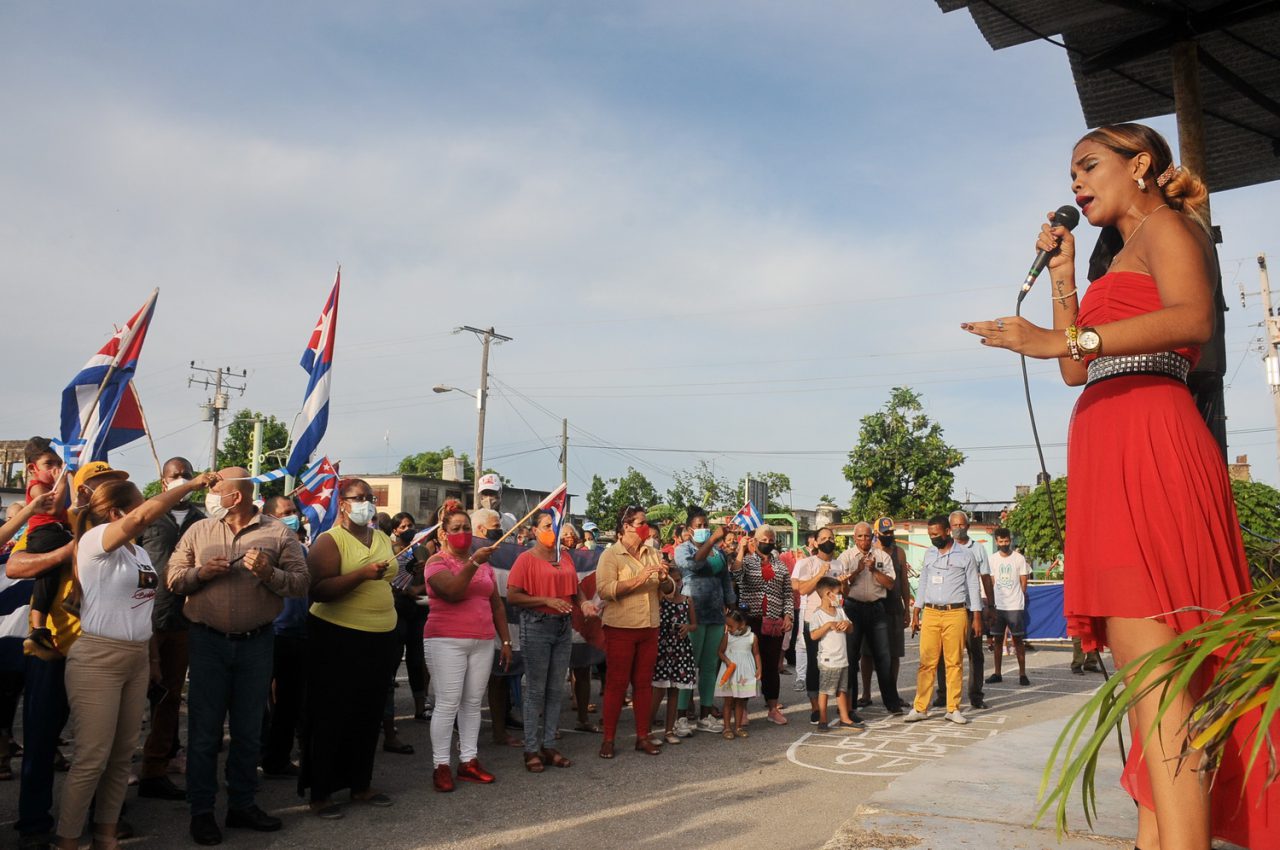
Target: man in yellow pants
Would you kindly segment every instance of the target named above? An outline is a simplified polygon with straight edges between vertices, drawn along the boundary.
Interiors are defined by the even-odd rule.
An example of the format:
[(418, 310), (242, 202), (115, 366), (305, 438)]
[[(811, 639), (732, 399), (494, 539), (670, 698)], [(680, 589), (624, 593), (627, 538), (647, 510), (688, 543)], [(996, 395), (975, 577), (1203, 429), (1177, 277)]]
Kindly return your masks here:
[(966, 610), (976, 612), (971, 621), (974, 635), (981, 637), (983, 601), (977, 563), (967, 549), (954, 544), (947, 517), (939, 515), (928, 520), (928, 531), (932, 548), (925, 554), (912, 616), (912, 634), (920, 633), (920, 657), (916, 695), (912, 710), (905, 718), (905, 722), (915, 722), (926, 719), (935, 684), (935, 673), (941, 654), (946, 668), (947, 713), (944, 718), (958, 724), (969, 722), (959, 711), (962, 683), (962, 661), (968, 617)]

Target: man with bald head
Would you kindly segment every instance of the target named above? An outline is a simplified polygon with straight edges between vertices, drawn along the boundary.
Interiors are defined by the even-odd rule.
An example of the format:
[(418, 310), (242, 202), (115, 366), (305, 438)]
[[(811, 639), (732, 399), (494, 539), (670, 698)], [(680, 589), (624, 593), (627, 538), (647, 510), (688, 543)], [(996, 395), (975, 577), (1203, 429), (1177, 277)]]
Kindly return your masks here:
[(892, 671), (889, 630), (889, 612), (886, 601), (888, 591), (895, 586), (896, 572), (892, 559), (886, 551), (872, 547), (873, 531), (870, 522), (858, 522), (853, 529), (854, 546), (842, 553), (838, 561), (845, 596), (844, 609), (852, 625), (848, 638), (848, 658), (859, 659), (864, 642), (869, 644), (880, 691), (886, 709), (892, 714), (903, 714), (903, 708)]
[[(138, 796), (170, 800), (185, 800), (185, 791), (174, 784), (167, 776), (168, 764), (178, 748), (179, 709), (188, 666), (188, 622), (182, 611), (185, 599), (169, 590), (166, 582), (168, 563), (180, 540), (187, 530), (205, 517), (203, 512), (184, 498), (167, 513), (147, 527), (140, 540), (156, 571), (158, 580), (152, 615), (153, 631), (150, 650), (151, 670), (151, 728), (144, 745)], [(161, 485), (166, 490), (181, 486), (195, 477), (191, 461), (181, 457), (173, 457), (162, 466)]]
[(189, 528), (169, 561), (167, 583), (170, 590), (187, 596), (183, 611), (190, 622), (189, 645), (190, 666), (187, 786), (192, 838), (199, 844), (214, 845), (223, 839), (214, 814), (218, 786), (217, 763), (224, 721), (229, 713), (231, 740), (225, 769), (229, 802), (225, 825), (263, 831), (279, 830), (283, 822), (263, 812), (255, 803), (262, 723), (273, 667), (273, 622), (283, 607), (283, 597), (305, 596), (310, 580), (304, 553), (295, 533), (279, 520), (261, 513), (253, 503), (248, 471), (242, 468), (227, 468), (205, 498), (206, 518)]

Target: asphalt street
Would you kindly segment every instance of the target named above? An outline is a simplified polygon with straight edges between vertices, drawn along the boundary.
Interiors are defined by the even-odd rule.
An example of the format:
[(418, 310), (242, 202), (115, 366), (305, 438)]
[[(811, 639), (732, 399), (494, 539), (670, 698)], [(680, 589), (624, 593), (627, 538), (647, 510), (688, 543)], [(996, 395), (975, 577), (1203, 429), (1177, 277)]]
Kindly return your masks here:
[[(491, 787), (462, 783), (449, 795), (432, 791), (429, 728), (412, 720), (410, 695), (403, 678), (397, 692), (401, 738), (416, 748), (414, 756), (377, 752), (375, 787), (394, 798), (390, 809), (349, 803), (342, 820), (324, 821), (312, 816), (290, 780), (263, 780), (258, 804), (286, 821), (283, 831), (267, 834), (225, 829), (224, 846), (246, 848), (334, 847), (421, 848), (564, 848), (568, 847), (810, 849), (824, 846), (863, 800), (909, 770), (1020, 726), (1069, 715), (1101, 680), (1069, 673), (1070, 648), (1047, 646), (1027, 657), (1032, 686), (1018, 687), (1014, 659), (1006, 659), (1004, 684), (985, 685), (989, 709), (967, 712), (972, 722), (963, 728), (942, 720), (940, 711), (923, 723), (907, 725), (877, 707), (861, 710), (870, 727), (865, 731), (820, 733), (808, 723), (808, 704), (789, 675), (782, 678), (782, 698), (791, 724), (779, 727), (765, 721), (763, 701), (753, 699), (749, 738), (726, 741), (717, 735), (697, 734), (655, 757), (631, 750), (631, 711), (624, 712), (617, 758), (608, 762), (597, 757), (599, 736), (571, 731), (575, 720), (566, 704), (562, 750), (573, 766), (530, 775), (523, 769), (520, 750), (491, 744), (487, 718), (481, 733), (480, 762), (499, 778)], [(131, 789), (126, 817), (138, 832), (125, 846), (152, 848), (195, 846), (187, 835), (188, 815), (185, 803), (138, 799)], [(17, 782), (0, 783), (0, 847), (16, 843)], [(908, 700), (914, 693), (917, 643), (909, 640), (899, 687)]]

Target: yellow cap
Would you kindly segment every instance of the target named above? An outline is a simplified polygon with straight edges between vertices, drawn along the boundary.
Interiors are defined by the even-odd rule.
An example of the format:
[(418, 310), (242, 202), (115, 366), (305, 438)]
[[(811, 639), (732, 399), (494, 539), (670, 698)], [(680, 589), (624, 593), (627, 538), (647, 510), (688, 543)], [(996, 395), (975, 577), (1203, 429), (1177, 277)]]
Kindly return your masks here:
[(84, 486), (91, 480), (107, 475), (117, 479), (128, 479), (128, 473), (122, 470), (113, 469), (108, 463), (101, 461), (92, 461), (81, 467), (75, 472), (73, 480), (73, 488), (78, 490), (80, 487)]

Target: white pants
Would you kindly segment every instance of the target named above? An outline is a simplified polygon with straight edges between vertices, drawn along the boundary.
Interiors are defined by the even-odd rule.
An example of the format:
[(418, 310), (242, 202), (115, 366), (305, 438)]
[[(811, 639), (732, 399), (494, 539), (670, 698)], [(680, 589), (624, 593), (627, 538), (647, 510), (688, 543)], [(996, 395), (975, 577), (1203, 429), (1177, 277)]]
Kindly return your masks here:
[(796, 661), (794, 681), (794, 686), (796, 691), (804, 691), (805, 687), (807, 668), (807, 659), (806, 642), (804, 638), (804, 632), (801, 628), (797, 633), (796, 640), (796, 652), (795, 650)]
[(434, 765), (450, 764), (453, 729), (456, 718), (459, 735), (460, 760), (464, 763), (477, 757), (482, 703), (488, 684), (494, 656), (494, 641), (489, 639), (429, 638), (424, 640), (424, 650), (435, 696), (435, 704), (431, 721), (431, 734)]

